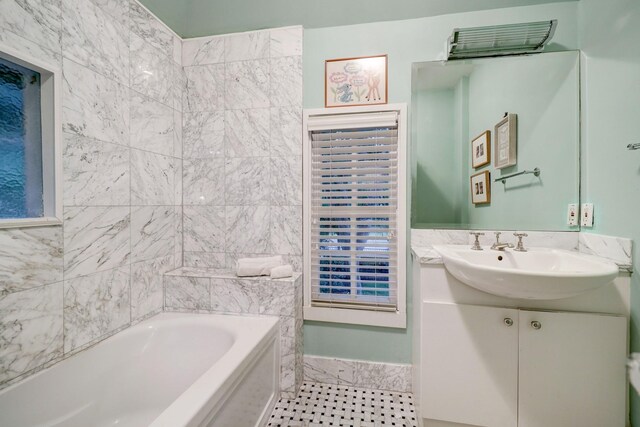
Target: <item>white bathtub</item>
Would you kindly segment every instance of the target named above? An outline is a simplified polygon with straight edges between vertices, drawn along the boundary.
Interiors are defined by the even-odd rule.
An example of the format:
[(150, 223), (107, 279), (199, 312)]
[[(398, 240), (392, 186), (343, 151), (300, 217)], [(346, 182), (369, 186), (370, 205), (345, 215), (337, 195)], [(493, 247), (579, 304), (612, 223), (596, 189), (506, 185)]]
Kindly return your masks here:
[(279, 386), (279, 346), (277, 318), (192, 314), (163, 313), (128, 329), (0, 392), (0, 427), (54, 426), (75, 427), (133, 426), (173, 427), (190, 426), (249, 427), (265, 424), (277, 397)]

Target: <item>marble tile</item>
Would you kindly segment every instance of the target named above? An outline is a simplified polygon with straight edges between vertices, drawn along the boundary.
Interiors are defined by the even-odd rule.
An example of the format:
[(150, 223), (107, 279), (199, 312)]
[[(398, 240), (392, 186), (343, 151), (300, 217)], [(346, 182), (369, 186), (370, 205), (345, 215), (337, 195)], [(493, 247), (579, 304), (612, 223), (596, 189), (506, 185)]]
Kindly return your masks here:
[(412, 253), (417, 261), (421, 264), (426, 265), (439, 265), (443, 264), (443, 259), (439, 252), (438, 252), (432, 248), (428, 248), (416, 246), (412, 246)]
[(211, 309), (215, 312), (233, 313), (254, 314), (259, 314), (261, 306), (261, 294), (260, 289), (264, 282), (260, 280), (232, 279), (214, 279), (211, 279)]
[[(571, 250), (577, 250), (578, 244), (578, 232), (562, 232), (524, 231), (529, 235), (523, 239), (525, 247), (550, 247), (558, 249)], [(496, 240), (495, 231), (501, 231), (500, 241), (516, 244), (517, 239), (514, 235), (514, 231), (490, 230), (482, 230), (485, 234), (479, 238), (480, 242), (483, 247), (490, 247)], [(472, 245), (476, 238), (467, 232), (468, 240), (467, 244)]]
[(217, 157), (224, 157), (225, 122), (224, 117), (225, 115), (223, 111), (217, 111), (213, 112), (206, 112), (184, 113), (184, 128), (183, 132), (184, 144), (184, 150), (183, 157), (186, 159), (197, 159)]
[(302, 156), (302, 109), (299, 107), (275, 107), (270, 109), (270, 133), (271, 131), (270, 152), (271, 156)]
[(0, 27), (4, 30), (9, 30), (39, 45), (55, 51), (60, 51), (61, 13), (61, 0), (4, 0), (0, 2)]
[(272, 157), (270, 160), (271, 173), (270, 171), (271, 201), (272, 205), (302, 205), (302, 157)]
[(183, 131), (183, 113), (177, 110), (173, 110), (173, 156), (177, 158), (183, 158), (183, 148), (184, 144)]
[(69, 60), (63, 59), (63, 129), (68, 132), (104, 141), (125, 145), (129, 145), (129, 118), (130, 114), (129, 101), (129, 89), (90, 70)]
[(272, 107), (281, 106), (293, 106), (302, 107), (302, 95), (303, 91), (302, 78), (302, 56), (291, 56), (271, 59), (270, 64), (270, 74), (271, 78), (270, 93), (270, 102)]
[(240, 110), (227, 110), (225, 113), (225, 152), (227, 157), (248, 157), (269, 156), (270, 152), (269, 148), (270, 138), (270, 113), (269, 109), (244, 109)]
[(183, 206), (183, 164), (181, 159), (172, 159), (175, 166), (174, 173), (174, 202), (173, 202), (175, 206)]
[(254, 32), (240, 33), (231, 35), (224, 37), (224, 54), (225, 62), (241, 61), (264, 58), (269, 56), (269, 46), (270, 40), (269, 35), (269, 31), (256, 31)]
[(269, 234), (269, 228), (270, 208), (266, 206), (226, 206), (226, 252), (231, 253), (268, 253), (270, 244)]
[(302, 206), (271, 206), (271, 229), (270, 233), (271, 239), (271, 252), (275, 254), (281, 254), (302, 255)]
[(129, 0), (130, 10), (130, 31), (135, 34), (159, 50), (168, 58), (173, 58), (174, 40), (173, 41), (174, 34), (161, 22), (147, 10), (136, 0)]
[(614, 262), (624, 269), (631, 270), (633, 266), (632, 249), (632, 241), (631, 239), (580, 232), (579, 235), (579, 245), (578, 250), (583, 253), (599, 256), (610, 260)]
[(215, 111), (224, 109), (225, 105), (225, 64), (215, 64), (187, 67), (184, 68), (185, 78), (185, 89), (183, 93), (183, 106), (184, 110), (189, 112), (208, 111)]
[(331, 358), (307, 355), (304, 355), (304, 377), (305, 381), (312, 381), (329, 384), (350, 385), (354, 383), (354, 368), (353, 361), (344, 359)]
[(95, 140), (77, 135), (64, 133), (63, 171), (64, 175), (64, 183), (63, 202), (65, 206), (104, 206), (129, 205), (130, 201), (129, 148), (119, 145)]
[(223, 252), (225, 245), (225, 208), (222, 206), (186, 206), (183, 208), (184, 240), (184, 250), (188, 252)]
[(130, 258), (130, 207), (70, 207), (64, 209), (64, 257), (65, 279), (86, 275), (124, 265), (128, 263)]
[(130, 70), (131, 74), (131, 87), (132, 89), (168, 106), (173, 106), (173, 75), (174, 63), (160, 54), (153, 46), (134, 34), (131, 34), (130, 54), (131, 54)]
[(63, 255), (63, 231), (61, 226), (49, 226), (44, 227), (14, 228), (0, 230), (0, 297), (5, 294), (37, 287), (47, 284), (62, 281)]
[(173, 38), (173, 61), (178, 64), (182, 64), (182, 39), (176, 35), (174, 33)]
[(270, 80), (269, 75), (269, 59), (258, 60), (227, 63), (225, 69), (225, 105), (227, 109), (265, 108), (270, 106), (269, 95)]
[(270, 31), (270, 55), (273, 59), (275, 57), (292, 56), (301, 56), (303, 49), (303, 29), (300, 25), (295, 27), (292, 27), (276, 29)]
[(210, 310), (210, 279), (206, 278), (178, 277), (164, 276), (165, 298), (165, 306), (172, 309), (195, 310)]
[(123, 31), (128, 34), (129, 30), (129, 5), (128, 1), (118, 0), (90, 0), (103, 11), (114, 19), (123, 26)]
[(174, 118), (174, 110), (166, 105), (133, 91), (131, 93), (131, 147), (168, 156), (174, 156), (174, 140), (176, 133), (176, 124)]
[(191, 267), (205, 267), (218, 268), (220, 269), (225, 267), (226, 257), (225, 253), (194, 252), (193, 252), (184, 251), (184, 265)]
[(207, 37), (192, 39), (187, 39), (183, 41), (182, 52), (182, 65), (186, 67), (196, 65), (206, 65), (220, 63), (224, 62), (224, 57), (225, 37), (216, 36), (212, 37)]
[(58, 69), (62, 69), (62, 57), (60, 53), (60, 48), (59, 45), (55, 51), (43, 46), (39, 45), (28, 39), (12, 32), (7, 30), (0, 30), (0, 43), (11, 46), (15, 49)]
[(458, 244), (463, 245), (469, 243), (469, 231), (463, 230), (428, 229), (411, 229), (411, 245), (430, 248), (434, 245), (441, 244)]
[(130, 323), (130, 266), (125, 266), (70, 280), (64, 280), (64, 343), (65, 353), (108, 335), (114, 331)]
[(184, 169), (183, 173), (184, 187), (184, 192), (183, 199), (185, 205), (224, 205), (225, 197), (225, 183), (224, 178), (225, 164), (225, 160), (221, 158), (201, 158), (197, 159), (186, 159), (183, 161)]
[(249, 158), (227, 158), (225, 165), (225, 189), (226, 203), (229, 205), (249, 205), (268, 204), (270, 200), (270, 188), (269, 181), (270, 165), (269, 158), (263, 157), (253, 157)]
[(172, 86), (173, 104), (173, 108), (178, 111), (182, 112), (184, 109), (183, 101), (184, 103), (184, 93), (187, 88), (187, 79), (185, 69), (180, 65), (174, 62), (173, 67)]
[(175, 214), (173, 206), (143, 206), (143, 207), (131, 207), (131, 261), (135, 262), (173, 255), (173, 247), (175, 235), (174, 222), (174, 216)]
[(149, 152), (131, 149), (131, 205), (173, 205), (175, 201), (175, 186), (176, 174), (178, 166), (176, 159)]
[(63, 308), (62, 282), (14, 293), (0, 297), (0, 364), (0, 384), (62, 356), (63, 352)]
[(174, 222), (173, 227), (175, 235), (174, 246), (174, 266), (177, 268), (184, 266), (184, 244), (183, 221), (183, 205), (178, 206), (174, 206)]
[(173, 256), (168, 256), (132, 264), (131, 269), (131, 314), (132, 320), (140, 319), (154, 312), (162, 311), (164, 302), (163, 283), (163, 274), (174, 268), (174, 261)]
[(260, 301), (259, 314), (282, 316), (294, 316), (296, 310), (294, 284), (290, 281), (267, 280), (261, 283), (258, 292)]
[(62, 32), (61, 38), (62, 52), (65, 57), (85, 66), (106, 77), (125, 85), (129, 85), (129, 34), (125, 26), (120, 22), (114, 19), (93, 3), (86, 0), (63, 0), (62, 4)]

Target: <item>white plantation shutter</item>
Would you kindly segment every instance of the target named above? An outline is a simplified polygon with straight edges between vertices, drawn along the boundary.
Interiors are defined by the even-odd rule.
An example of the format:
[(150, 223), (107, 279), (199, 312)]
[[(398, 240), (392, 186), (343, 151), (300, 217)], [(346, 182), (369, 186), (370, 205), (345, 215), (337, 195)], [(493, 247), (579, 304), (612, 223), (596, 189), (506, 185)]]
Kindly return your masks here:
[(398, 113), (393, 111), (309, 117), (307, 125), (310, 146), (309, 197), (309, 278), (310, 306), (395, 312), (398, 307), (398, 270), (404, 267), (405, 259), (398, 260), (398, 173), (399, 169), (398, 148)]

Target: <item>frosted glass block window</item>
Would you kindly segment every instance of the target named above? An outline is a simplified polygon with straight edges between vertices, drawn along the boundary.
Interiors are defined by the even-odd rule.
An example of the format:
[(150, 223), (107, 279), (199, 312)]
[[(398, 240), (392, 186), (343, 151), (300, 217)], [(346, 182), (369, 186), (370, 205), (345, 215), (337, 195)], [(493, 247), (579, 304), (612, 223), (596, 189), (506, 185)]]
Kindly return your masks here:
[(0, 57), (0, 218), (35, 218), (44, 216), (43, 193), (43, 184), (41, 102), (41, 77), (40, 73)]

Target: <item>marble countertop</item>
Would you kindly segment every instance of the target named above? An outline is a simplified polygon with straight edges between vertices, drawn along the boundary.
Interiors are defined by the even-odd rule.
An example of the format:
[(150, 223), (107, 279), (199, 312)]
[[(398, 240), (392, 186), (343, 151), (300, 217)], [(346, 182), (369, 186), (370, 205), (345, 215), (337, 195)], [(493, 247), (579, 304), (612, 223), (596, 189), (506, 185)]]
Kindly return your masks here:
[(301, 273), (297, 272), (294, 272), (292, 277), (279, 279), (272, 279), (268, 276), (261, 276), (239, 277), (236, 275), (234, 271), (223, 269), (219, 269), (204, 267), (181, 267), (163, 274), (166, 276), (190, 277), (209, 278), (239, 279), (246, 280), (271, 280), (276, 281), (291, 282), (295, 281), (300, 277)]

